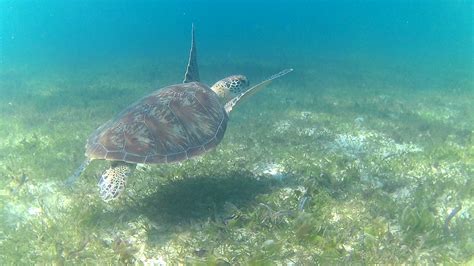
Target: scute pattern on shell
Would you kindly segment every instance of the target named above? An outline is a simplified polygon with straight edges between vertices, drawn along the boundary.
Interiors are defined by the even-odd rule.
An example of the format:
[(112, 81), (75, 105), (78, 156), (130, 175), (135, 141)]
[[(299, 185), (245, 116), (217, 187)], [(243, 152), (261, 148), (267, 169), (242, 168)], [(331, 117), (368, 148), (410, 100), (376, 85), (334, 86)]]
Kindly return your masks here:
[(86, 156), (92, 159), (102, 159), (128, 162), (133, 163), (165, 163), (179, 161), (196, 156), (215, 147), (222, 139), (226, 129), (228, 117), (216, 94), (204, 84), (196, 82), (173, 85), (159, 90), (141, 99), (120, 113), (116, 117), (97, 129), (88, 140), (86, 147)]

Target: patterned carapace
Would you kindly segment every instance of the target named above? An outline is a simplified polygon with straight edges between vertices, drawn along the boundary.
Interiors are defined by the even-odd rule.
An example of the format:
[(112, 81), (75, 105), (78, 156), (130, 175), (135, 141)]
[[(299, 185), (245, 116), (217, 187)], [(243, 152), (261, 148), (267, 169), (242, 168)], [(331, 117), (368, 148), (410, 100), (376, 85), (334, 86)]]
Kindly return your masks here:
[(228, 116), (217, 96), (208, 86), (198, 82), (193, 82), (169, 86), (155, 92), (141, 99), (96, 130), (89, 139), (86, 146), (86, 156), (92, 159), (103, 159), (121, 161), (132, 163), (166, 163), (184, 160), (198, 155), (216, 146), (223, 138), (228, 120)]

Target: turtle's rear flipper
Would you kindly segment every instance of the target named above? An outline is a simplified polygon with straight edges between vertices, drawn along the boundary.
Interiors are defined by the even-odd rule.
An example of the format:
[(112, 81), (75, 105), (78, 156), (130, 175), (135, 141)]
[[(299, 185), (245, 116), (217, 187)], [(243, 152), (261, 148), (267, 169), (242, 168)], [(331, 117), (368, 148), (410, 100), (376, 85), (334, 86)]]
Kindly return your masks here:
[(123, 163), (118, 163), (113, 165), (103, 173), (98, 183), (99, 188), (100, 196), (105, 202), (118, 198), (125, 189), (127, 178), (132, 172), (133, 168), (129, 164)]
[(197, 53), (195, 40), (194, 33), (194, 23), (192, 26), (192, 32), (191, 47), (189, 57), (189, 59), (183, 83), (187, 83), (196, 81), (199, 82), (200, 80), (198, 67), (197, 60)]
[(68, 177), (69, 178), (65, 181), (65, 185), (69, 187), (72, 187), (78, 178), (84, 171), (91, 161), (90, 159), (86, 159), (76, 170), (72, 175)]

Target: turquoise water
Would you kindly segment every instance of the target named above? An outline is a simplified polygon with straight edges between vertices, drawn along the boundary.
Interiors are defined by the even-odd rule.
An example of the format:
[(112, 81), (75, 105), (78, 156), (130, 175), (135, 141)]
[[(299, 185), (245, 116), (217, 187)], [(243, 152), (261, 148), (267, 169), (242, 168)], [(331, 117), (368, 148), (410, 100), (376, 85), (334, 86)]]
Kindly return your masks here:
[[(179, 263), (224, 265), (323, 264), (426, 263), (467, 264), (473, 263), (474, 237), (466, 232), (474, 232), (474, 63), (472, 1), (57, 1), (5, 1), (0, 2), (0, 264), (118, 264), (173, 265)], [(293, 72), (277, 80), (233, 111), (223, 140), (215, 149), (196, 159), (173, 164), (139, 165), (127, 182), (125, 193), (116, 201), (102, 202), (96, 183), (110, 164), (103, 160), (93, 161), (73, 187), (64, 186), (64, 181), (83, 162), (86, 140), (95, 129), (136, 100), (160, 88), (182, 82), (188, 58), (192, 22), (195, 26), (199, 69), (202, 81), (210, 86), (220, 79), (235, 74), (247, 75), (252, 86), (285, 68), (294, 68)]]

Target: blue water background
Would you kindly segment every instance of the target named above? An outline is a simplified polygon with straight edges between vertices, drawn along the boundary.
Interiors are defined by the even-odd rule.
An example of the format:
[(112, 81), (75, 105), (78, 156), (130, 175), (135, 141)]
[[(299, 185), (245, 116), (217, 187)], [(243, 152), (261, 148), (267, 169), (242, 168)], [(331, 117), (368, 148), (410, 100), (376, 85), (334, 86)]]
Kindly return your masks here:
[(329, 61), (348, 60), (378, 61), (380, 65), (404, 64), (428, 66), (437, 73), (453, 68), (472, 69), (473, 51), (473, 1), (467, 1), (245, 1), (142, 1), (107, 0), (95, 1), (21, 1), (1, 0), (0, 5), (0, 53), (1, 67), (22, 64), (43, 66), (54, 65), (66, 67), (113, 63), (133, 58), (146, 59), (157, 63), (174, 61), (178, 64), (185, 64), (188, 50), (190, 25), (194, 22), (197, 26), (199, 58), (201, 64), (242, 62), (267, 63), (300, 69)]

